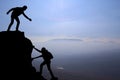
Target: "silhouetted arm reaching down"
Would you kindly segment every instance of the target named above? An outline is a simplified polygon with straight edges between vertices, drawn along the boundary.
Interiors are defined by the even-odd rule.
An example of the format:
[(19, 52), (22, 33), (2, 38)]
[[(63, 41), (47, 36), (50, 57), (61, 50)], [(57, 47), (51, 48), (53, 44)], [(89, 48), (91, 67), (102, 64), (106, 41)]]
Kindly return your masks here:
[(30, 19), (23, 11), (23, 16), (29, 20), (30, 21), (32, 21), (31, 17)]

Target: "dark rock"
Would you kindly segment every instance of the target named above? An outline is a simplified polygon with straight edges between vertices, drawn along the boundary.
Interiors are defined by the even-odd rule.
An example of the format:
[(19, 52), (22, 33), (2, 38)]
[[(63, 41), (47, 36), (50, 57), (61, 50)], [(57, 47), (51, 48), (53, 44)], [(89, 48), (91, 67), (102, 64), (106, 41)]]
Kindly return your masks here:
[[(1, 65), (0, 70), (1, 76), (1, 80), (4, 79), (4, 80), (8, 79), (15, 80), (20, 79), (25, 80), (23, 79), (32, 80), (37, 80), (38, 76), (39, 77), (41, 76), (39, 75), (38, 74), (35, 70), (36, 69), (32, 66), (31, 59), (32, 48), (33, 49), (32, 43), (29, 39), (25, 37), (24, 32), (12, 31), (2, 31), (4, 32), (0, 32), (0, 55)], [(44, 79), (40, 79), (38, 80), (42, 80)]]

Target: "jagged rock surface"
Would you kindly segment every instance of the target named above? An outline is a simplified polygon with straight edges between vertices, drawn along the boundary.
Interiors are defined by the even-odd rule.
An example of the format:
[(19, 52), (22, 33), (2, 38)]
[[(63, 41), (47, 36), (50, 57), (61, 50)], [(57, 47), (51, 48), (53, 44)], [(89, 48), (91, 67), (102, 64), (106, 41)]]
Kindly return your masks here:
[(32, 43), (29, 39), (25, 37), (24, 32), (10, 31), (6, 32), (8, 31), (4, 31), (0, 32), (0, 45), (1, 65), (0, 72), (2, 76), (1, 75), (1, 80), (3, 79), (4, 80), (8, 79), (15, 80), (19, 79), (26, 80), (24, 79), (31, 80), (37, 80), (39, 78), (39, 80), (44, 80), (44, 79), (39, 77), (39, 75), (40, 74), (36, 72), (34, 67), (32, 66), (31, 59), (31, 55), (33, 47), (32, 48)]

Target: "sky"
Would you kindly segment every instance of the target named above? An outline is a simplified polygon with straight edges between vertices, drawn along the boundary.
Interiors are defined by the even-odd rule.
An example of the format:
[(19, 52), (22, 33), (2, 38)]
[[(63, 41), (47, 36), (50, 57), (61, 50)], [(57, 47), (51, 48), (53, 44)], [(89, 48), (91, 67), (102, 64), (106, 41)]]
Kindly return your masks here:
[[(120, 0), (0, 0), (0, 31), (6, 31), (10, 22), (10, 13), (8, 16), (6, 13), (8, 10), (14, 7), (21, 7), (26, 4), (28, 8), (25, 12), (26, 15), (32, 19), (32, 21), (26, 20), (23, 16), (19, 16), (21, 22), (19, 28), (20, 31), (24, 32), (26, 37), (30, 39), (36, 47), (40, 48), (44, 46), (51, 52), (52, 52), (55, 57), (54, 62), (56, 62), (55, 67), (57, 66), (57, 68), (66, 70), (70, 68), (71, 69), (67, 71), (73, 70), (74, 71), (83, 71), (80, 73), (83, 74), (83, 73), (92, 75), (91, 72), (93, 73), (93, 77), (97, 74), (99, 79), (100, 73), (104, 76), (108, 75), (108, 77), (100, 80), (107, 80), (105, 79), (111, 80), (109, 79), (114, 76), (114, 79), (110, 79), (113, 80), (117, 80), (116, 76), (112, 75), (113, 74), (117, 75), (116, 74), (120, 72), (119, 66), (120, 66), (119, 62), (120, 44)], [(15, 21), (10, 30), (15, 31), (16, 22)], [(40, 54), (35, 51), (32, 52), (36, 55), (31, 55), (34, 56), (38, 55)], [(76, 69), (77, 70), (74, 70), (72, 65), (75, 65)], [(41, 61), (42, 60), (38, 60), (37, 67), (39, 67), (39, 61)], [(87, 67), (87, 66), (91, 66), (92, 67)], [(112, 73), (111, 75), (110, 75), (108, 74)]]
[[(120, 1), (118, 0), (33, 0), (35, 1), (29, 0), (11, 0), (1, 0), (0, 3), (0, 19), (1, 17), (0, 24), (0, 31), (4, 31), (7, 30), (8, 26), (8, 25), (10, 22), (10, 14), (8, 15), (6, 15), (6, 13), (10, 8), (22, 6), (27, 4), (28, 8), (25, 12), (27, 16), (29, 16), (32, 20), (32, 22), (31, 22), (23, 17), (22, 15), (19, 17), (21, 22), (19, 29), (20, 30), (26, 33), (25, 34), (25, 35), (32, 39), (34, 43), (34, 41), (44, 41), (52, 39), (71, 38), (75, 39), (82, 38), (92, 39), (96, 38), (101, 40), (106, 39), (110, 40), (113, 39), (119, 42), (120, 37), (119, 33), (120, 35)], [(11, 28), (11, 30), (15, 30), (16, 21), (14, 24)]]

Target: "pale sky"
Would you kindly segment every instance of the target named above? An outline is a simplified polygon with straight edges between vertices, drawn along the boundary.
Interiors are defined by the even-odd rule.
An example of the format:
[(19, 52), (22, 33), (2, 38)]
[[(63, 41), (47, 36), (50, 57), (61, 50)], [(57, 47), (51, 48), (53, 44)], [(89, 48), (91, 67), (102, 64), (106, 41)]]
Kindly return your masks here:
[[(32, 18), (32, 22), (26, 19), (21, 15), (20, 18), (21, 23), (19, 29), (20, 30), (25, 32), (25, 35), (34, 40), (34, 39), (38, 39), (39, 40), (38, 38), (42, 39), (43, 37), (52, 38), (50, 37), (59, 38), (69, 38), (82, 38), (80, 37), (89, 38), (103, 38), (116, 39), (120, 40), (120, 0), (0, 0), (0, 31), (6, 31), (10, 22), (10, 14), (8, 15), (6, 15), (6, 13), (10, 8), (17, 7), (25, 5), (29, 6), (27, 7), (29, 8), (25, 11), (26, 15)], [(14, 31), (15, 29), (16, 22), (15, 22), (11, 29), (12, 30)]]
[[(22, 16), (23, 15), (19, 16), (21, 23), (19, 29), (19, 30), (24, 32), (26, 37), (30, 39), (37, 48), (41, 49), (42, 46), (47, 47), (47, 48), (55, 57), (54, 61), (55, 60), (57, 65), (57, 69), (61, 69), (66, 69), (71, 68), (71, 70), (75, 71), (74, 69), (79, 72), (79, 71), (83, 73), (82, 75), (80, 72), (80, 76), (84, 77), (84, 70), (86, 70), (85, 74), (90, 74), (94, 72), (95, 71), (94, 75), (102, 76), (95, 73), (98, 73), (103, 72), (102, 75), (107, 79), (105, 76), (106, 72), (108, 72), (108, 80), (112, 77), (114, 76), (118, 76), (120, 70), (119, 69), (119, 62), (116, 62), (120, 59), (118, 54), (120, 53), (120, 0), (0, 0), (0, 32), (2, 31), (6, 31), (10, 22), (10, 13), (8, 16), (6, 13), (8, 10), (14, 7), (22, 7), (22, 6), (27, 4), (28, 8), (25, 12), (26, 15), (32, 19), (32, 21), (31, 22)], [(17, 28), (15, 28), (16, 22), (13, 23), (15, 24), (11, 27), (11, 31), (13, 31)], [(32, 56), (36, 56), (40, 54), (34, 51)], [(89, 60), (88, 56), (90, 56), (90, 59), (94, 61), (93, 62), (92, 65)], [(96, 76), (88, 76), (91, 78), (96, 78)], [(98, 54), (100, 54), (106, 57), (100, 57), (100, 55)], [(72, 64), (73, 66), (69, 65), (68, 63)], [(104, 63), (103, 64), (102, 66), (101, 68), (101, 63)], [(74, 56), (78, 56), (78, 60), (76, 57)], [(111, 73), (115, 74), (117, 75), (112, 75)], [(68, 66), (65, 68), (64, 65)], [(86, 67), (88, 66), (92, 66), (93, 67)], [(63, 57), (64, 58), (59, 58), (59, 57)], [(100, 63), (99, 62), (100, 60), (102, 62)], [(98, 62), (99, 66), (96, 63)], [(97, 54), (97, 56), (93, 55)], [(91, 56), (93, 56), (93, 60), (92, 58)], [(83, 58), (83, 62), (81, 61)], [(60, 61), (62, 62), (60, 65)], [(83, 67), (82, 69), (81, 67), (82, 65)], [(87, 60), (88, 62), (84, 61)], [(105, 56), (107, 55), (108, 57)], [(110, 66), (108, 65), (111, 64)], [(80, 63), (80, 67), (79, 66)]]

